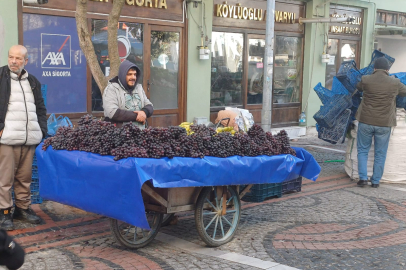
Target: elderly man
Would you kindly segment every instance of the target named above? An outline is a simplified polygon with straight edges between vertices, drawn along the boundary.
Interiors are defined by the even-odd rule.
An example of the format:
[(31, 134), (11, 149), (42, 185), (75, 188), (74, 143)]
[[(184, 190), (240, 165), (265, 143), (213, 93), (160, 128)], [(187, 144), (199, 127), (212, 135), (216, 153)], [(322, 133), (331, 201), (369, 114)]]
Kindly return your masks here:
[(371, 147), (372, 137), (374, 137), (374, 159), (373, 174), (370, 180), (373, 188), (378, 188), (384, 169), (391, 130), (391, 127), (396, 126), (396, 95), (406, 96), (406, 86), (401, 83), (399, 79), (389, 76), (388, 70), (390, 69), (389, 62), (383, 57), (376, 59), (374, 66), (375, 71), (372, 75), (364, 76), (357, 86), (358, 90), (363, 92), (363, 98), (360, 106), (357, 112), (356, 118), (359, 122), (357, 134), (358, 166), (360, 181), (356, 184), (360, 187), (368, 186), (367, 175), (367, 167), (368, 153)]
[[(0, 183), (0, 228), (6, 230), (14, 230), (13, 218), (36, 224), (42, 221), (31, 208), (30, 187), (32, 175), (32, 162), (36, 146), (40, 143), (47, 133), (46, 109), (44, 103), (41, 93), (41, 84), (36, 78), (27, 72), (24, 68), (28, 61), (27, 50), (24, 46), (16, 45), (10, 48), (8, 55), (8, 66), (4, 66), (0, 68)], [(15, 203), (14, 216), (11, 215), (11, 210), (13, 203), (11, 195), (11, 189), (14, 185)]]
[(119, 73), (117, 77), (111, 79), (104, 91), (103, 96), (103, 101), (104, 113), (106, 120), (121, 125), (126, 122), (130, 122), (142, 129), (145, 128), (146, 120), (149, 117), (153, 114), (153, 106), (147, 97), (143, 89), (141, 84), (138, 83), (141, 76), (141, 71), (136, 65), (126, 59), (121, 64), (119, 68)]

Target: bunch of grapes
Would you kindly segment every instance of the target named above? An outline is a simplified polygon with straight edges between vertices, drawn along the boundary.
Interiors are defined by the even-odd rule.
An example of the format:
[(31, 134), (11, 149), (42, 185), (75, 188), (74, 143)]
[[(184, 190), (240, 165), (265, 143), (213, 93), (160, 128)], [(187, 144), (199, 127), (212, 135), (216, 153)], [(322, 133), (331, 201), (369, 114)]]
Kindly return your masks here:
[(295, 151), (290, 147), (288, 135), (284, 129), (276, 135), (265, 131), (258, 125), (253, 125), (247, 134), (237, 133), (233, 136), (230, 132), (217, 133), (213, 128), (209, 128), (204, 125), (190, 125), (193, 134), (188, 136), (185, 128), (176, 126), (164, 128), (147, 128), (142, 130), (128, 122), (120, 128), (109, 122), (97, 120), (92, 115), (85, 115), (79, 120), (77, 128), (65, 127), (59, 128), (55, 136), (46, 139), (43, 145), (43, 151), (51, 145), (56, 150), (77, 150), (95, 153), (102, 155), (112, 155), (117, 160), (130, 157), (147, 158), (199, 157), (210, 156), (223, 158), (236, 155), (243, 156), (248, 156), (288, 154), (296, 155)]

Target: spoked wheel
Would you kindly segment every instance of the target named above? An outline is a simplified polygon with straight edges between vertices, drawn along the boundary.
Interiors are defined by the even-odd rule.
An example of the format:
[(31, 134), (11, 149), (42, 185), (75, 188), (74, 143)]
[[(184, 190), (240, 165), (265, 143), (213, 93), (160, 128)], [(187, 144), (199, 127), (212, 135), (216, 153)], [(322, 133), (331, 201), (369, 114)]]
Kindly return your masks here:
[(224, 244), (230, 241), (234, 236), (239, 223), (241, 212), (241, 203), (238, 195), (236, 191), (233, 187), (227, 186), (229, 187), (212, 187), (204, 188), (201, 192), (196, 203), (195, 216), (196, 226), (199, 234), (203, 241), (209, 246), (216, 247)]
[(114, 237), (117, 242), (126, 247), (133, 249), (141, 248), (149, 244), (155, 237), (160, 229), (163, 217), (163, 214), (159, 213), (151, 212), (147, 212), (146, 215), (151, 230), (141, 229), (143, 228), (136, 227), (125, 222), (114, 219), (110, 219), (110, 227)]

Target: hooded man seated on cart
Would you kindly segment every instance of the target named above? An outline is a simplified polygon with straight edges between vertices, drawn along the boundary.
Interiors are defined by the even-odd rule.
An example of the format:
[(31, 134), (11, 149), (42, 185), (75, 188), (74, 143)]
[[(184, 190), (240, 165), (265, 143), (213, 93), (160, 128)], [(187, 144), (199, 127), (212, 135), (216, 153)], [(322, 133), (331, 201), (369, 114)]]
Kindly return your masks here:
[(124, 123), (131, 122), (143, 130), (146, 126), (146, 119), (153, 115), (153, 105), (147, 97), (143, 89), (142, 85), (138, 83), (141, 76), (141, 71), (136, 65), (129, 61), (126, 60), (121, 63), (118, 76), (110, 80), (109, 83), (105, 89), (103, 95), (103, 104), (105, 120), (113, 122), (120, 126)]

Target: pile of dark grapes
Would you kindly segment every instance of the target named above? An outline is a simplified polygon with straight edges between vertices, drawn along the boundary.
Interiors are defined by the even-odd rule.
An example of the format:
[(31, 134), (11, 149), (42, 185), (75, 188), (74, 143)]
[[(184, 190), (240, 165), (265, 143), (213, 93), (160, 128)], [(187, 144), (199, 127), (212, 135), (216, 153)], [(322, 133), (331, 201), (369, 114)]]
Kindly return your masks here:
[(131, 157), (151, 158), (174, 157), (188, 157), (201, 158), (205, 156), (226, 157), (237, 155), (242, 156), (248, 156), (289, 154), (296, 156), (295, 150), (290, 147), (288, 135), (284, 129), (276, 135), (265, 131), (258, 125), (253, 125), (247, 134), (237, 133), (233, 136), (229, 132), (217, 133), (214, 128), (209, 128), (204, 125), (191, 125), (190, 128), (194, 133), (188, 136), (185, 128), (174, 126), (163, 128), (149, 128), (142, 130), (130, 123), (126, 123), (120, 128), (109, 122), (97, 120), (92, 115), (85, 115), (79, 120), (77, 128), (63, 127), (58, 129), (56, 135), (45, 140), (42, 150), (46, 150), (51, 144), (54, 150), (76, 150), (115, 156), (115, 160)]

